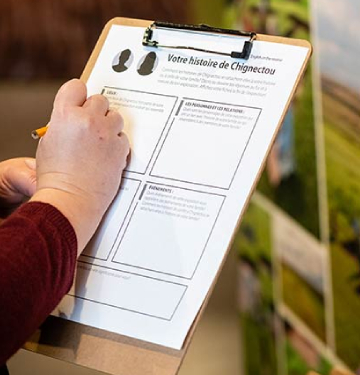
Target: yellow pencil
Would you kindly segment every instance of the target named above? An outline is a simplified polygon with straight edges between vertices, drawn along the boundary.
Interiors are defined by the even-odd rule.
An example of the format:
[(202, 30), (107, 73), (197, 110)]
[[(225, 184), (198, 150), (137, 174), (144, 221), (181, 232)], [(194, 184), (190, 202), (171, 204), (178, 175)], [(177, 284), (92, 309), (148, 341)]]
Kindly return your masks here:
[(36, 140), (39, 139), (44, 136), (47, 130), (48, 126), (44, 126), (44, 127), (39, 128), (31, 132), (31, 134), (32, 138)]

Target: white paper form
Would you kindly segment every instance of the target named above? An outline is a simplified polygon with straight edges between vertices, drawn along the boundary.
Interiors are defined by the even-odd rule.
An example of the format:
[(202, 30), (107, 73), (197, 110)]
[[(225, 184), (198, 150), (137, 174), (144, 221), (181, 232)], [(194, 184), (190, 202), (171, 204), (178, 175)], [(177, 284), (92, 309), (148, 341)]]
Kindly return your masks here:
[[(215, 277), (228, 247), (233, 232), (308, 52), (308, 48), (258, 41), (254, 42), (252, 53), (248, 61), (201, 52), (146, 48), (142, 46), (143, 27), (112, 26), (88, 81), (89, 95), (100, 93), (108, 97), (112, 108), (119, 110), (125, 120), (125, 131), (129, 137), (132, 149), (131, 159), (124, 174), (121, 189), (95, 235), (79, 260), (76, 280), (71, 290), (54, 313), (78, 322), (169, 347), (180, 349)], [(183, 45), (185, 40), (203, 48), (229, 52), (243, 47), (241, 38), (162, 30), (154, 34), (161, 44)]]

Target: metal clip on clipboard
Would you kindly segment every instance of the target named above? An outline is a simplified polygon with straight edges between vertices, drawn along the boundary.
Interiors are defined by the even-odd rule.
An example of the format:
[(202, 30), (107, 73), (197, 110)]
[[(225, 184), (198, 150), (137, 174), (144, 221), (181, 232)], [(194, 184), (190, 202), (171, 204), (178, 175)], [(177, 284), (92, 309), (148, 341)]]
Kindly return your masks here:
[[(247, 32), (235, 30), (219, 28), (215, 28), (204, 24), (198, 25), (188, 25), (168, 23), (166, 22), (154, 21), (145, 31), (142, 44), (145, 46), (159, 48), (183, 49), (192, 50), (208, 53), (217, 54), (231, 57), (232, 58), (249, 60), (254, 40), (256, 39), (256, 33), (252, 32)], [(156, 40), (152, 40), (153, 36), (153, 32), (155, 28), (160, 29), (165, 29), (176, 30), (205, 33), (223, 34), (246, 37), (250, 39), (244, 42), (243, 51), (232, 51), (229, 53), (204, 49), (190, 46), (175, 46), (158, 44), (160, 43)]]

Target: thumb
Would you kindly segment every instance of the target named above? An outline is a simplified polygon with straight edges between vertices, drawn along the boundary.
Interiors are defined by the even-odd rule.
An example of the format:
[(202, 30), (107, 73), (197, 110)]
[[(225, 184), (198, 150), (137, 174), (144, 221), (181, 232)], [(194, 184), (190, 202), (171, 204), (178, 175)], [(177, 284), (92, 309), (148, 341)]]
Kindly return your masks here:
[(31, 197), (35, 193), (36, 189), (36, 163), (35, 159), (31, 158), (22, 159), (24, 163), (22, 167), (16, 168), (12, 169), (8, 176), (8, 180), (9, 184), (7, 185), (12, 186), (12, 188), (15, 201), (18, 195)]
[(27, 167), (20, 170), (13, 176), (12, 183), (15, 191), (19, 193), (24, 196), (31, 197), (35, 194), (36, 188), (36, 165), (35, 160), (30, 159), (26, 159), (24, 162)]
[(25, 196), (30, 197), (36, 192), (36, 168), (35, 159), (29, 158), (14, 158), (0, 163), (0, 199), (7, 204), (16, 204), (21, 202)]
[(36, 171), (36, 159), (34, 158), (28, 158), (24, 160), (25, 163), (29, 169)]
[(19, 183), (21, 184), (19, 191), (30, 198), (36, 191), (36, 159), (32, 158), (28, 158), (23, 161), (28, 168), (24, 170), (24, 173), (20, 175)]

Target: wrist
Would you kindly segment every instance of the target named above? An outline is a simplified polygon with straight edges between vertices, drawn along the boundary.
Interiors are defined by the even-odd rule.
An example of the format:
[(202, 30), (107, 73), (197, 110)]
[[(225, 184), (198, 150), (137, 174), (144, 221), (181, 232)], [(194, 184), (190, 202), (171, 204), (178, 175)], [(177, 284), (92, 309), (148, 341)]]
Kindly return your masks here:
[(30, 200), (32, 202), (41, 202), (50, 204), (56, 208), (68, 219), (76, 234), (78, 243), (78, 256), (80, 254), (95, 231), (103, 214), (92, 208), (87, 199), (78, 196), (66, 191), (49, 188), (44, 188), (37, 191)]

